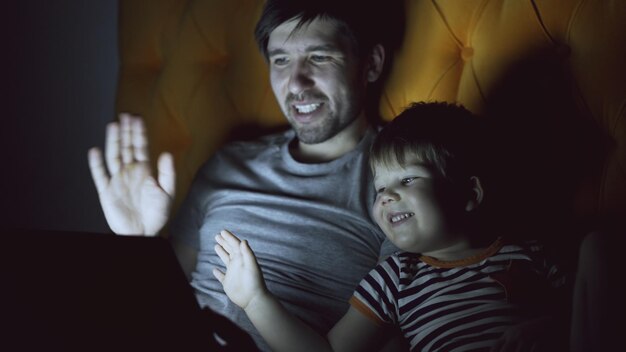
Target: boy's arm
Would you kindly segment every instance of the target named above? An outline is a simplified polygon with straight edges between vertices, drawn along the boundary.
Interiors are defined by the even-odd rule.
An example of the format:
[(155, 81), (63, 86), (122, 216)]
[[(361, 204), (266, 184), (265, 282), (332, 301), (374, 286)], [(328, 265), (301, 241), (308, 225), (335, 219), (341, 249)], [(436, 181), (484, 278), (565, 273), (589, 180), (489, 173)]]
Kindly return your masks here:
[(505, 331), (503, 335), (490, 350), (490, 352), (540, 351), (550, 351), (561, 350), (561, 348), (556, 348), (554, 339), (556, 334), (555, 327), (559, 323), (553, 316), (542, 316), (511, 327)]
[[(541, 296), (536, 298), (533, 304), (537, 305), (543, 303), (540, 301), (545, 300), (542, 305), (538, 307), (544, 314), (533, 319), (511, 327), (507, 330), (492, 348), (490, 352), (527, 351), (558, 351), (567, 349), (567, 339), (569, 328), (569, 312), (571, 305), (571, 288), (566, 275), (559, 267), (552, 264), (547, 260), (541, 259), (546, 277), (548, 288)], [(531, 284), (527, 282), (524, 286), (528, 287), (532, 286), (539, 287), (540, 283)]]
[(375, 350), (380, 347), (383, 341), (384, 330), (375, 323), (355, 309), (351, 308), (344, 317), (340, 320), (326, 337), (320, 335), (307, 325), (287, 311), (267, 289), (254, 255), (246, 241), (241, 241), (229, 232), (223, 230), (216, 238), (218, 244), (215, 249), (217, 253), (226, 266), (226, 273), (214, 268), (213, 273), (222, 284), (226, 293), (232, 301), (243, 309), (253, 324), (274, 351), (364, 351)]

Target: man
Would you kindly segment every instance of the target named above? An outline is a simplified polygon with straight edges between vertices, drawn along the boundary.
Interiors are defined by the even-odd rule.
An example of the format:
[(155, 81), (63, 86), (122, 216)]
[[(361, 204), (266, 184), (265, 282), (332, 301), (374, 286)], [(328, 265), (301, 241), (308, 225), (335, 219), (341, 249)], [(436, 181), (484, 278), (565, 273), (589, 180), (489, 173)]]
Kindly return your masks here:
[[(347, 302), (358, 282), (379, 260), (395, 250), (373, 223), (368, 210), (375, 196), (366, 157), (377, 128), (370, 122), (376, 119), (381, 80), (385, 73), (389, 55), (400, 39), (402, 19), (401, 2), (393, 5), (388, 1), (377, 9), (361, 3), (358, 9), (340, 1), (316, 1), (270, 0), (266, 4), (255, 34), (260, 47), (268, 61), (272, 89), (291, 127), (289, 131), (244, 143), (232, 143), (215, 154), (199, 171), (186, 199), (170, 227), (171, 239), (181, 265), (190, 278), (200, 304), (228, 317), (253, 336), (260, 348), (268, 349), (243, 312), (228, 300), (219, 283), (212, 275), (212, 268), (222, 265), (214, 251), (215, 237), (223, 228), (236, 232), (255, 246), (269, 288), (290, 311), (320, 332), (326, 333), (348, 308)], [(111, 123), (107, 129), (105, 153), (110, 176), (106, 173), (100, 152), (93, 148), (89, 154), (90, 167), (107, 221), (114, 233), (156, 235), (166, 223), (174, 192), (174, 169), (171, 155), (165, 153), (158, 160), (158, 175), (155, 180), (150, 173), (145, 129), (140, 118), (122, 115), (119, 123)]]

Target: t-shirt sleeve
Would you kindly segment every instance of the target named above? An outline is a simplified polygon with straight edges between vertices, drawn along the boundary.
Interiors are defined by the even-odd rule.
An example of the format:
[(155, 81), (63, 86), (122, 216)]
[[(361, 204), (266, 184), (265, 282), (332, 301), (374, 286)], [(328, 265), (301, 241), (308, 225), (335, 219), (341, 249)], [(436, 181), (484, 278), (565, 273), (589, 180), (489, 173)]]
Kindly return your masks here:
[(398, 297), (399, 269), (397, 260), (395, 256), (390, 256), (367, 274), (361, 281), (350, 300), (350, 305), (375, 322), (379, 324), (396, 324), (398, 320), (398, 312), (397, 307)]

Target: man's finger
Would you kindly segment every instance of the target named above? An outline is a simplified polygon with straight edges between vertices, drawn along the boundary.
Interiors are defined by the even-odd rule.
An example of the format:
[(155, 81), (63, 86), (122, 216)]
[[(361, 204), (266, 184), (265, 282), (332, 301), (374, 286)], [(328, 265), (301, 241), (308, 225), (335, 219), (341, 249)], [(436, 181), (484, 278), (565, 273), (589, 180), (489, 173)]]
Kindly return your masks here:
[(118, 173), (121, 167), (120, 148), (120, 140), (119, 123), (113, 122), (108, 124), (106, 129), (105, 146), (105, 153), (106, 163), (109, 171), (112, 176)]
[(133, 152), (134, 160), (141, 162), (149, 162), (148, 143), (145, 126), (142, 118), (138, 117), (131, 120), (131, 143), (133, 148)]
[(123, 113), (125, 114), (120, 114), (120, 148), (122, 163), (124, 164), (128, 164), (133, 162), (132, 146), (131, 129), (131, 115)]
[(88, 161), (91, 174), (93, 180), (97, 191), (100, 195), (105, 189), (109, 182), (109, 178), (106, 172), (101, 152), (98, 148), (91, 148), (88, 152)]
[(158, 182), (160, 186), (169, 196), (173, 198), (175, 194), (175, 176), (174, 163), (172, 154), (168, 153), (162, 153), (159, 157), (157, 164)]

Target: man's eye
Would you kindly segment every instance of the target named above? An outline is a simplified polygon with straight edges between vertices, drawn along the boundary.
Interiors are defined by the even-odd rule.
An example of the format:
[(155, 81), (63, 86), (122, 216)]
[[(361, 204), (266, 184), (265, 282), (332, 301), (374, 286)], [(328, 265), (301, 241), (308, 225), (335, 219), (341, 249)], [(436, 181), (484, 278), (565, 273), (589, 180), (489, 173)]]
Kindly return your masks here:
[(401, 180), (401, 184), (405, 185), (409, 185), (410, 184), (415, 180), (418, 178), (416, 177), (407, 177), (409, 178), (404, 178)]
[(276, 57), (278, 58), (273, 58), (272, 61), (273, 65), (278, 66), (283, 66), (287, 64), (288, 60), (286, 57)]
[(330, 61), (330, 56), (318, 55), (312, 55), (311, 58), (312, 61), (318, 63)]
[(385, 192), (386, 188), (384, 187), (380, 187), (382, 188), (377, 188), (376, 191), (378, 194)]

